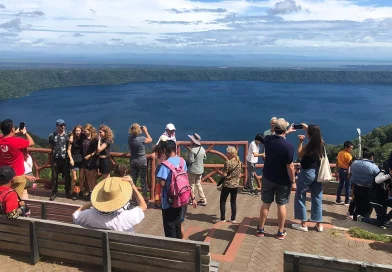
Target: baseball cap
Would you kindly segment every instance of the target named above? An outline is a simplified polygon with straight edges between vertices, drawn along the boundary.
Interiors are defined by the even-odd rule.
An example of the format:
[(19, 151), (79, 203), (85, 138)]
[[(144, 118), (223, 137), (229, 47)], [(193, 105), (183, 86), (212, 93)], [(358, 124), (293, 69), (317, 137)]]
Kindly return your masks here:
[(65, 122), (63, 119), (58, 119), (56, 122), (56, 126), (58, 126), (66, 123)]
[(169, 130), (174, 131), (172, 130), (176, 130), (175, 126), (171, 123), (170, 123), (166, 125), (166, 129)]
[(0, 185), (6, 184), (7, 183), (11, 181), (15, 176), (15, 172), (12, 167), (7, 166), (4, 166), (0, 167)]
[(159, 141), (166, 142), (169, 138), (165, 135), (161, 135), (159, 139)]
[(274, 125), (274, 129), (276, 130), (280, 130), (282, 131), (286, 130), (289, 125), (289, 124), (284, 118), (280, 118), (276, 120)]

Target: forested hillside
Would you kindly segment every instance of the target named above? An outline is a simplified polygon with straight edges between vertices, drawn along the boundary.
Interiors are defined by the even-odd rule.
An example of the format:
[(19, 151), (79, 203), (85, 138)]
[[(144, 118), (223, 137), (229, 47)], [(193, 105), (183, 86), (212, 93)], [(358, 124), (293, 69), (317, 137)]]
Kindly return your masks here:
[(265, 69), (239, 68), (229, 68), (225, 69), (215, 68), (133, 68), (131, 69), (42, 69), (20, 70), (0, 70), (0, 99), (15, 98), (28, 95), (33, 91), (48, 88), (90, 85), (99, 85), (118, 84), (130, 82), (151, 81), (208, 81), (249, 80), (270, 82), (291, 83), (325, 83), (348, 84), (352, 83), (387, 84), (392, 84), (392, 71), (345, 71), (321, 70)]

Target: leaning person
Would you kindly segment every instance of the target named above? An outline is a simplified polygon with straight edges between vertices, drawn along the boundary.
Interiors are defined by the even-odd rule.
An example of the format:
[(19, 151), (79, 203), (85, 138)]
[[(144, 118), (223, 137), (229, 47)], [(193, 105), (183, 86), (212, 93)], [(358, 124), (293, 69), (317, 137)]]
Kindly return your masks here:
[(114, 134), (112, 130), (107, 126), (102, 124), (99, 128), (99, 134), (98, 141), (97, 152), (99, 155), (99, 171), (101, 174), (103, 179), (105, 179), (109, 177), (112, 170), (112, 162), (110, 157), (111, 145), (113, 145)]
[[(34, 142), (30, 135), (27, 133), (26, 126), (21, 132), (19, 129), (15, 129), (13, 121), (9, 119), (5, 119), (7, 120), (2, 121), (0, 127), (3, 134), (4, 135), (0, 135), (0, 166), (9, 166), (14, 169), (16, 175), (13, 181), (11, 186), (17, 193), (20, 198), (22, 198), (26, 183), (24, 164), (24, 157), (23, 150), (28, 147), (34, 145)], [(16, 136), (16, 134), (22, 134), (26, 136), (27, 140)]]
[[(101, 181), (94, 189), (91, 195), (91, 202), (85, 204), (73, 213), (73, 219), (74, 223), (88, 228), (114, 230), (134, 233), (134, 226), (141, 223), (145, 216), (144, 212), (147, 208), (147, 205), (143, 197), (138, 191), (133, 182), (131, 177), (127, 176), (122, 178), (112, 177)], [(130, 201), (132, 197), (132, 191), (136, 194), (137, 207), (131, 208)]]

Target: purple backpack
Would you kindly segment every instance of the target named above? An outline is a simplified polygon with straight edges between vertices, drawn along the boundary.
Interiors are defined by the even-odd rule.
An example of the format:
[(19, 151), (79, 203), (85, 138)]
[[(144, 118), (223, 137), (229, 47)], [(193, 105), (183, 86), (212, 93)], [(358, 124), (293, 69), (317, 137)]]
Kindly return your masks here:
[(184, 159), (180, 157), (180, 165), (176, 166), (166, 160), (161, 163), (171, 170), (172, 175), (170, 184), (168, 192), (168, 200), (173, 208), (179, 208), (183, 206), (188, 205), (191, 194), (191, 187), (189, 183), (187, 171), (186, 173), (185, 168), (186, 163)]

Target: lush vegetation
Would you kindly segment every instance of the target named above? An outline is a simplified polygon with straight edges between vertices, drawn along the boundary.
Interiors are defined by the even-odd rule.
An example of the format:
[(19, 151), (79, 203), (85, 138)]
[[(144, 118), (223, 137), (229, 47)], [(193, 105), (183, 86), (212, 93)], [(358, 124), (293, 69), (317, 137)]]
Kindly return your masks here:
[(357, 227), (352, 227), (348, 232), (352, 237), (369, 240), (377, 241), (381, 242), (392, 243), (392, 237), (390, 236), (385, 235), (381, 234), (377, 234), (361, 229)]
[[(362, 147), (370, 148), (375, 154), (375, 162), (380, 165), (381, 165), (388, 159), (390, 154), (392, 151), (392, 124), (387, 126), (383, 126), (373, 129), (369, 134), (362, 136)], [(331, 163), (332, 162), (336, 162), (336, 158), (339, 151), (343, 150), (343, 143), (340, 145), (331, 145), (327, 146), (327, 152)], [(358, 155), (358, 139), (352, 140), (354, 144), (354, 149), (353, 154)]]
[(286, 83), (335, 83), (339, 84), (354, 83), (371, 83), (392, 84), (392, 71), (376, 71), (322, 70), (268, 69), (240, 68), (229, 68), (225, 69), (217, 68), (132, 68), (127, 69), (48, 69), (0, 70), (0, 99), (14, 98), (21, 97), (28, 95), (33, 91), (48, 88), (91, 85), (101, 85), (118, 84), (130, 82), (151, 81), (206, 81), (229, 80), (248, 80)]

